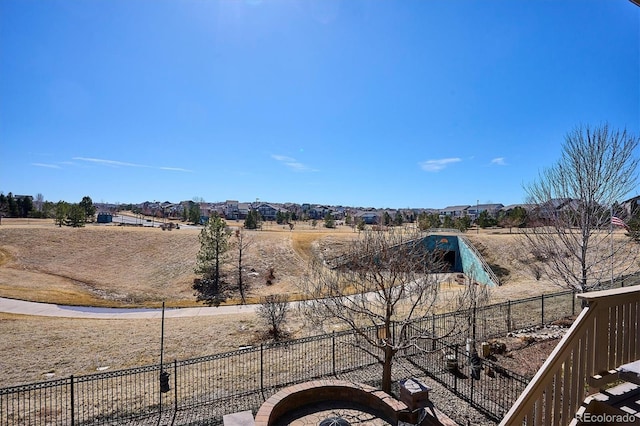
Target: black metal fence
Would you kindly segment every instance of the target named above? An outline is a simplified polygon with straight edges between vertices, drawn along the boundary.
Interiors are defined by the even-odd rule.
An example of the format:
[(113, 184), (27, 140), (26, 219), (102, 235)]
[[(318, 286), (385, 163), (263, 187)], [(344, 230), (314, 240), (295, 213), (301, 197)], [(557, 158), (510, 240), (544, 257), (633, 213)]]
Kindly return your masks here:
[[(0, 426), (149, 424), (154, 425), (185, 424), (220, 424), (224, 414), (245, 410), (257, 410), (261, 403), (279, 388), (295, 383), (331, 376), (379, 386), (382, 368), (374, 356), (358, 348), (356, 333), (345, 331), (274, 344), (267, 344), (227, 353), (168, 363), (42, 382), (0, 389)], [(527, 379), (486, 362), (496, 373), (493, 378), (485, 375), (479, 380), (471, 380), (448, 369), (443, 351), (454, 351), (462, 364), (466, 366), (468, 355), (457, 348), (462, 336), (454, 333), (450, 337), (420, 340), (420, 344), (398, 354), (394, 363), (393, 379), (397, 381), (410, 377), (431, 377), (494, 419), (501, 418), (525, 387)], [(545, 324), (577, 313), (575, 294), (569, 290), (558, 293), (491, 305), (468, 311), (434, 315), (412, 323), (408, 332), (441, 337), (462, 324), (470, 325), (477, 341), (504, 335), (510, 331)], [(159, 379), (161, 371), (169, 372), (169, 390), (162, 393)], [(376, 328), (365, 330), (375, 336)]]

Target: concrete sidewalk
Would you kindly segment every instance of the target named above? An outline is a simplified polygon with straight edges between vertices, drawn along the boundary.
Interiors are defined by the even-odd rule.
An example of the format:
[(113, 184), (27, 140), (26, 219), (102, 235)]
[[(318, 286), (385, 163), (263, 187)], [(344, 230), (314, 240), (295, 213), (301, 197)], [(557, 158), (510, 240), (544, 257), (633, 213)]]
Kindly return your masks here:
[[(163, 309), (137, 308), (108, 308), (73, 306), (69, 306), (25, 301), (5, 298), (0, 298), (0, 312), (5, 313), (39, 316), (96, 319), (128, 319), (161, 318)], [(165, 308), (165, 318), (173, 318), (207, 316), (250, 313), (254, 313), (258, 305), (235, 305), (231, 306), (183, 308)]]

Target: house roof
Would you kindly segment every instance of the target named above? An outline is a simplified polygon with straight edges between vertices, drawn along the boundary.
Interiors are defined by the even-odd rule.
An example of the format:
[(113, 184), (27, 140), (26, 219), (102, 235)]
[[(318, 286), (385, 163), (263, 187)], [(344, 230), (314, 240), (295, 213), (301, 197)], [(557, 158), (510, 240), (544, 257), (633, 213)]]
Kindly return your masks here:
[[(500, 209), (504, 207), (504, 205), (500, 203), (496, 203), (498, 204), (478, 204), (476, 207), (479, 209), (491, 210), (495, 210)], [(470, 206), (471, 209), (474, 206)]]
[(510, 204), (512, 205), (505, 206), (501, 209), (504, 211), (509, 211), (514, 209), (517, 207), (521, 207), (528, 211), (533, 209), (538, 206), (534, 204)]
[(450, 206), (440, 210), (441, 212), (458, 211), (462, 211), (467, 209), (471, 206), (469, 205), (461, 205), (459, 206)]

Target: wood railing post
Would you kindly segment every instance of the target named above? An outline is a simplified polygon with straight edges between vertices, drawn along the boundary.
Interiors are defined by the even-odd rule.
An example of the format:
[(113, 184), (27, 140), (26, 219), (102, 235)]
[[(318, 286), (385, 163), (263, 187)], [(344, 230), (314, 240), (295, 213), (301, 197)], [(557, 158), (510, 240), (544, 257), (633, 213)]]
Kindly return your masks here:
[[(640, 312), (640, 287), (627, 287), (586, 293), (577, 295), (584, 307), (573, 324), (529, 383), (524, 391), (503, 419), (500, 425), (522, 424), (525, 420), (530, 425), (564, 424), (567, 419), (572, 419), (586, 396), (585, 385), (590, 383), (595, 387), (602, 381), (594, 376), (614, 369), (625, 363), (636, 360), (640, 352), (632, 350), (631, 345), (640, 346), (637, 336), (637, 317)], [(542, 318), (544, 321), (544, 295), (541, 296)]]

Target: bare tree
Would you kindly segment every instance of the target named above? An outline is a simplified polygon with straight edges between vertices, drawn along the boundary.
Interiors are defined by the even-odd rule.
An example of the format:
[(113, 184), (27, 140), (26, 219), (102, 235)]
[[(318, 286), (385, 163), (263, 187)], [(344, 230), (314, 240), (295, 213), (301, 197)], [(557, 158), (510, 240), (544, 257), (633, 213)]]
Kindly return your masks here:
[(44, 197), (42, 193), (38, 193), (36, 196), (35, 205), (37, 211), (41, 213), (42, 209), (44, 202)]
[(487, 305), (490, 300), (490, 295), (489, 286), (476, 282), (476, 271), (475, 266), (472, 266), (470, 271), (465, 275), (465, 287), (456, 295), (456, 308), (459, 310), (466, 310), (467, 314), (467, 322), (462, 329), (467, 331), (467, 338), (470, 338), (475, 349), (477, 322), (477, 309)]
[(613, 239), (611, 222), (614, 205), (635, 188), (638, 159), (633, 155), (640, 139), (623, 131), (612, 130), (607, 124), (597, 127), (581, 126), (566, 135), (560, 160), (556, 164), (540, 173), (537, 180), (525, 188), (530, 202), (538, 206), (537, 217), (540, 226), (525, 229), (525, 240), (551, 280), (562, 286), (582, 292), (593, 289), (609, 279), (613, 280), (614, 270), (618, 275), (625, 272), (637, 255), (638, 246), (629, 239)]
[(288, 296), (281, 294), (267, 295), (261, 299), (261, 303), (257, 310), (258, 317), (269, 327), (269, 331), (275, 341), (279, 341), (284, 335), (282, 330), (282, 326), (285, 321), (289, 309)]
[[(350, 246), (338, 267), (332, 269), (320, 259), (313, 262), (304, 290), (311, 300), (301, 305), (306, 317), (318, 324), (333, 324), (337, 321), (354, 330), (358, 338), (356, 345), (376, 358), (383, 365), (382, 390), (391, 392), (392, 363), (396, 352), (417, 345), (418, 340), (436, 338), (428, 331), (416, 330), (415, 321), (433, 313), (436, 303), (443, 303), (444, 292), (440, 292), (441, 272), (448, 270), (448, 266), (444, 261), (444, 250), (428, 250), (422, 235), (412, 232), (406, 233), (401, 230), (392, 230), (387, 232), (366, 231)], [(456, 309), (471, 308), (468, 297), (453, 297), (447, 302)], [(367, 331), (372, 327), (378, 331), (373, 334)]]

